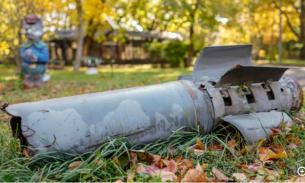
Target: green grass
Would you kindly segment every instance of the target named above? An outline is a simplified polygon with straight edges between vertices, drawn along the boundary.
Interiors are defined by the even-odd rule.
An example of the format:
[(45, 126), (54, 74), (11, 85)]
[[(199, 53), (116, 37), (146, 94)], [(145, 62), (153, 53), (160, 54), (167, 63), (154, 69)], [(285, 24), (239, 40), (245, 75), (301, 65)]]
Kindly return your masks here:
[[(192, 132), (175, 131), (167, 140), (149, 144), (143, 147), (137, 147), (129, 144), (123, 139), (113, 140), (104, 144), (92, 154), (78, 156), (54, 157), (50, 154), (46, 154), (43, 156), (27, 157), (23, 155), (19, 141), (12, 137), (10, 128), (8, 123), (0, 123), (0, 182), (7, 182), (15, 181), (20, 182), (43, 182), (66, 181), (64, 182), (83, 181), (113, 182), (119, 179), (126, 181), (127, 174), (131, 172), (135, 168), (129, 162), (130, 160), (129, 149), (144, 149), (151, 153), (162, 155), (164, 157), (170, 152), (169, 147), (173, 147), (177, 150), (171, 154), (171, 158), (182, 156), (185, 158), (193, 159), (194, 163), (209, 164), (205, 169), (209, 176), (212, 176), (212, 168), (215, 167), (220, 170), (227, 176), (233, 178), (232, 174), (241, 171), (236, 165), (239, 164), (252, 164), (259, 161), (257, 153), (262, 144), (258, 143), (254, 145), (252, 150), (248, 150), (241, 154), (241, 150), (246, 144), (241, 135), (237, 130), (232, 127), (223, 127), (211, 134), (207, 135), (201, 133), (194, 128)], [(162, 83), (176, 80), (179, 75), (191, 74), (191, 69), (156, 69), (140, 67), (128, 68), (115, 68), (114, 78), (111, 78), (111, 68), (100, 68), (98, 75), (89, 76), (84, 74), (85, 70), (84, 68), (79, 72), (72, 72), (72, 68), (66, 68), (66, 70), (52, 70), (47, 72), (52, 76), (51, 82), (41, 88), (36, 88), (24, 90), (22, 87), (22, 83), (14, 69), (6, 68), (0, 65), (0, 82), (1, 105), (4, 103), (14, 103), (32, 101), (43, 99), (68, 96), (72, 95), (95, 92)], [(276, 170), (279, 169), (275, 162), (285, 163), (285, 167), (281, 169), (284, 173), (279, 180), (284, 180), (288, 179), (295, 174), (295, 169), (300, 166), (305, 166), (305, 146), (302, 145), (288, 153), (288, 158), (281, 158), (273, 163), (265, 164), (264, 167)], [(224, 146), (222, 150), (206, 150), (203, 156), (198, 157), (193, 151), (187, 147), (195, 145), (198, 137), (207, 148), (213, 143)], [(305, 121), (304, 115), (300, 117), (300, 123), (294, 125), (291, 132), (300, 139), (303, 145), (305, 139), (305, 134), (304, 130), (299, 130), (299, 125)], [(161, 179), (155, 176), (149, 176), (145, 174), (137, 174), (133, 181), (145, 182), (150, 181), (159, 183)], [(287, 138), (285, 138), (288, 134), (284, 133), (281, 137), (274, 137), (273, 144), (282, 144), (285, 151), (289, 152)], [(237, 139), (236, 154), (228, 147), (227, 142), (232, 139)], [(83, 161), (84, 163), (74, 170), (68, 170), (68, 164), (76, 161)], [(117, 165), (113, 159), (114, 157), (118, 157), (122, 165), (125, 161), (125, 165), (121, 167)], [(0, 116), (0, 121), (7, 121), (2, 112)], [(97, 166), (96, 161), (103, 160), (103, 166)], [(252, 177), (258, 176), (257, 173), (249, 176)], [(139, 163), (148, 164), (144, 161)]]
[(113, 78), (112, 76), (110, 68), (99, 68), (99, 75), (86, 75), (85, 72), (86, 68), (81, 68), (80, 72), (74, 72), (72, 67), (65, 68), (65, 70), (52, 70), (48, 71), (52, 78), (48, 84), (40, 88), (35, 88), (24, 90), (22, 86), (22, 82), (18, 76), (18, 70), (4, 68), (0, 68), (0, 81), (4, 86), (4, 88), (0, 89), (0, 102), (5, 102), (12, 103), (34, 101), (43, 99), (60, 97), (96, 92), (141, 86), (163, 83), (177, 80), (178, 75), (192, 74), (192, 69), (157, 69), (147, 68), (147, 66), (140, 66), (132, 68), (115, 68)]

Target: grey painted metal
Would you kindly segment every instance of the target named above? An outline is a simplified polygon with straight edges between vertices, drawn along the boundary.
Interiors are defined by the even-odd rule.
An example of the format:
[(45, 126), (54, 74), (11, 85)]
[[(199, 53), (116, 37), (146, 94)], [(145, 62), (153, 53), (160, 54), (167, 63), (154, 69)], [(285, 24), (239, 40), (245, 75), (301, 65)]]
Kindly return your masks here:
[(196, 82), (202, 81), (202, 76), (208, 77), (217, 81), (221, 78), (222, 75), (235, 65), (252, 66), (252, 61), (251, 54), (252, 44), (247, 44), (245, 45), (220, 46), (204, 47), (201, 51), (199, 56), (197, 58), (194, 66), (193, 75), (193, 81)]
[(251, 66), (246, 66), (236, 65), (225, 73), (216, 84), (214, 87), (219, 88), (217, 87), (230, 86), (237, 86), (241, 84), (249, 82), (256, 83), (263, 83), (269, 81), (279, 81), (282, 76), (287, 69), (292, 68), (290, 67), (271, 67)]
[(131, 142), (135, 140), (137, 144), (142, 144), (164, 139), (174, 131), (184, 126), (200, 127), (204, 132), (209, 132), (213, 125), (213, 112), (211, 101), (206, 93), (196, 88), (195, 84), (190, 81), (178, 81), (163, 84), (90, 94), (20, 104), (4, 107), (6, 112), (15, 117), (12, 121), (18, 120), (18, 116), (22, 117), (20, 129), (25, 140), (25, 145), (37, 148), (37, 153), (43, 153), (49, 151), (61, 151), (75, 154), (79, 154), (92, 151), (99, 147), (108, 138), (112, 139), (124, 136), (128, 138)]
[[(164, 139), (174, 131), (186, 126), (199, 127), (204, 134), (211, 132), (217, 122), (226, 121), (237, 127), (250, 144), (266, 136), (266, 132), (271, 134), (270, 127), (276, 127), (283, 121), (292, 121), (282, 110), (300, 110), (303, 104), (303, 95), (301, 87), (295, 78), (282, 74), (289, 68), (261, 67), (252, 67), (251, 52), (251, 45), (205, 47), (201, 52), (195, 63), (193, 75), (179, 76), (179, 81), (156, 85), (82, 95), (14, 105), (4, 105), (1, 109), (12, 116), (11, 123), (13, 134), (20, 138), (23, 144), (32, 147), (37, 150), (30, 151), (30, 155), (52, 151), (79, 154), (93, 151), (108, 140), (126, 136), (130, 142), (135, 141), (136, 144), (144, 144)], [(238, 85), (246, 85), (243, 89)]]
[(283, 112), (271, 111), (269, 112), (253, 113), (247, 114), (235, 115), (231, 115), (223, 117), (221, 118), (225, 121), (228, 122), (234, 126), (241, 132), (248, 143), (251, 144), (258, 141), (264, 137), (268, 138), (268, 134), (272, 134), (272, 132), (269, 128), (277, 128), (280, 124), (282, 122), (291, 122), (292, 120), (287, 114)]
[(191, 75), (180, 75), (182, 76), (178, 76), (178, 80), (188, 80), (192, 81), (193, 80), (193, 76)]

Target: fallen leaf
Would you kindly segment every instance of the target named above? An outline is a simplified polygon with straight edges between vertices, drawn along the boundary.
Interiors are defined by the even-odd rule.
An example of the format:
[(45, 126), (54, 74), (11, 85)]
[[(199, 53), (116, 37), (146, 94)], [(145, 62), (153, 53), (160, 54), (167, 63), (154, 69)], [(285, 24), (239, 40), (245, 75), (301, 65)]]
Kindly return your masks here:
[(293, 143), (290, 143), (287, 147), (290, 149), (294, 149), (298, 147), (299, 147), (299, 146)]
[(270, 147), (273, 151), (278, 153), (279, 151), (283, 150), (283, 148), (281, 144), (277, 144), (279, 145), (273, 145)]
[(193, 146), (194, 150), (196, 149), (199, 150), (205, 150), (205, 146), (204, 145), (198, 137), (197, 139), (197, 143), (194, 147)]
[(139, 164), (137, 164), (136, 167), (136, 173), (140, 174), (143, 173), (141, 172), (146, 173), (146, 169), (143, 165)]
[(137, 160), (137, 153), (131, 150), (129, 152), (129, 156), (130, 154), (132, 164), (136, 164)]
[(265, 161), (271, 159), (278, 159), (279, 157), (277, 154), (268, 148), (258, 148), (259, 152), (259, 158), (261, 161)]
[(256, 173), (258, 170), (258, 169), (263, 167), (261, 163), (255, 163), (251, 165), (235, 165), (241, 168), (247, 169), (251, 171), (252, 172)]
[(242, 181), (247, 179), (247, 176), (243, 173), (233, 173), (233, 175), (236, 179), (237, 180)]
[(214, 150), (223, 150), (224, 148), (222, 145), (218, 144), (214, 141), (210, 144), (209, 149)]
[(258, 163), (253, 163), (255, 164), (249, 165), (248, 169), (255, 173), (259, 170), (258, 169), (263, 167), (262, 164)]
[(235, 140), (229, 140), (227, 144), (230, 149), (231, 149), (234, 154), (238, 154), (237, 153), (235, 150), (235, 146), (237, 145)]
[(186, 171), (194, 167), (194, 163), (193, 160), (189, 159), (183, 159), (178, 165), (178, 171), (180, 174), (181, 175), (185, 174)]
[(166, 171), (167, 171), (175, 173), (177, 172), (177, 165), (175, 161), (173, 160), (168, 160), (170, 161), (166, 160), (163, 160), (163, 163), (167, 166), (161, 170)]
[(23, 155), (25, 155), (28, 159), (30, 157), (27, 149), (25, 147), (23, 150)]
[(265, 168), (265, 170), (267, 174), (267, 175), (271, 175), (277, 178), (278, 178), (281, 176), (279, 175), (284, 173), (281, 171), (269, 170), (271, 169)]
[(297, 137), (293, 134), (286, 136), (286, 138), (290, 143), (294, 143), (296, 145), (301, 146), (302, 144), (302, 143), (299, 139), (298, 137)]
[(160, 170), (161, 169), (153, 164), (148, 166), (150, 168), (146, 168), (145, 166), (146, 172), (147, 174), (151, 174), (152, 172), (156, 170)]
[(83, 163), (83, 161), (77, 161), (70, 163), (68, 167), (69, 170), (73, 170), (74, 169)]
[(119, 179), (114, 182), (116, 183), (122, 183), (124, 182), (120, 179)]
[(287, 154), (285, 150), (281, 150), (278, 152), (278, 156), (284, 158), (288, 158)]
[(184, 177), (181, 181), (182, 182), (204, 182), (208, 181), (207, 176), (206, 178), (206, 173), (204, 174), (200, 164), (198, 162), (195, 169), (189, 169)]
[(95, 164), (98, 166), (102, 166), (103, 164), (103, 160), (98, 160)]
[(133, 180), (135, 177), (135, 170), (133, 169), (132, 171), (127, 174), (127, 182), (134, 182), (134, 180)]
[(275, 134), (281, 134), (282, 132), (280, 129), (276, 128), (268, 128)]
[(173, 180), (178, 178), (175, 174), (175, 173), (167, 171), (161, 170), (156, 170), (154, 173), (153, 171), (151, 175), (153, 175), (157, 176), (161, 178), (163, 182), (165, 182), (169, 180), (170, 181), (175, 181)]
[(203, 155), (204, 154), (204, 150), (194, 149), (194, 154), (198, 156), (199, 157)]
[(117, 156), (115, 155), (112, 160), (114, 160), (112, 161), (120, 167), (120, 165), (121, 167), (120, 162)]
[(212, 169), (212, 173), (215, 175), (218, 180), (223, 181), (235, 181), (233, 179), (229, 178), (224, 174), (220, 171), (214, 167)]

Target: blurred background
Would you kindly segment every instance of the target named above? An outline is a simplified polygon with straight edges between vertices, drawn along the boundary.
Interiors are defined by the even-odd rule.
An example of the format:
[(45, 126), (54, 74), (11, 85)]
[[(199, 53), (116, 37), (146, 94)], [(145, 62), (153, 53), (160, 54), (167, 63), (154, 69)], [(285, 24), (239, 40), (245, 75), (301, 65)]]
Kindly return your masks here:
[[(33, 14), (41, 16), (43, 20), (45, 33), (42, 39), (48, 45), (50, 60), (49, 68), (72, 66), (84, 57), (91, 56), (103, 59), (102, 64), (108, 64), (112, 61), (116, 64), (151, 64), (156, 67), (191, 67), (203, 46), (242, 44), (253, 43), (252, 59), (258, 64), (282, 64), (297, 65), (305, 63), (305, 0), (162, 0), (42, 0), (0, 0), (0, 64), (12, 66), (17, 66), (21, 65), (20, 50), (21, 46), (26, 40), (22, 32), (21, 22), (25, 15)], [(78, 51), (81, 56), (76, 57)], [(73, 68), (77, 71), (78, 67)]]

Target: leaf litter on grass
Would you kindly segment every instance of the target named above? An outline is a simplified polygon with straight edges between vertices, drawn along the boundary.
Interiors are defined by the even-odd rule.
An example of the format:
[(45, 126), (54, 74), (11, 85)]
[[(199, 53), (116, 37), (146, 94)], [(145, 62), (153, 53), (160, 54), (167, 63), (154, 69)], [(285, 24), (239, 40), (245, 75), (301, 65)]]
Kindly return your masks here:
[[(122, 141), (110, 142), (102, 147), (97, 153), (94, 158), (85, 156), (77, 157), (73, 159), (57, 159), (55, 163), (42, 161), (35, 164), (31, 163), (32, 158), (28, 154), (25, 148), (24, 150), (6, 131), (6, 135), (1, 134), (0, 141), (1, 154), (0, 161), (0, 181), (10, 180), (15, 181), (109, 181), (113, 182), (118, 181), (126, 182), (139, 181), (145, 182), (150, 181), (201, 182), (244, 181), (304, 181), (304, 177), (298, 177), (296, 171), (298, 167), (304, 165), (304, 129), (305, 113), (300, 113), (294, 116), (294, 123), (283, 122), (280, 127), (271, 129), (274, 133), (267, 138), (262, 139), (254, 145), (247, 145), (237, 131), (233, 133), (226, 132), (204, 135), (197, 131), (191, 133), (175, 132), (167, 141), (146, 145), (143, 150), (139, 147), (130, 147)], [(93, 85), (88, 83), (85, 88), (72, 82), (67, 86), (59, 82), (51, 84), (44, 89), (30, 89), (34, 94), (27, 94), (32, 99), (43, 99), (44, 96), (37, 94), (45, 89), (55, 93), (68, 92), (67, 87), (74, 85), (66, 95), (73, 93), (79, 94), (84, 93), (91, 92), (97, 88)], [(6, 95), (14, 96), (15, 89), (6, 91)], [(24, 102), (24, 100), (11, 99), (13, 103)], [(5, 88), (13, 88), (12, 82), (5, 86)], [(23, 153), (16, 153), (16, 149), (23, 149)], [(87, 87), (89, 91), (85, 90)], [(119, 145), (112, 145), (116, 143)]]
[[(302, 151), (298, 148), (302, 145), (302, 141), (298, 135), (303, 134), (302, 129), (295, 127), (301, 125), (295, 123), (288, 128), (292, 127), (292, 130), (288, 131), (284, 128), (272, 129), (274, 133), (267, 138), (261, 140), (255, 144), (250, 146), (245, 143), (241, 143), (242, 139), (234, 134), (228, 135), (203, 135), (198, 133), (194, 133), (191, 141), (195, 143), (185, 146), (182, 144), (178, 145), (168, 144), (164, 155), (153, 154), (144, 149), (136, 150), (128, 150), (128, 153), (124, 153), (120, 156), (130, 156), (128, 166), (120, 167), (126, 169), (125, 178), (116, 180), (132, 182), (142, 180), (152, 180), (180, 182), (211, 182), (254, 181), (291, 181), (295, 179), (298, 181), (304, 180), (302, 178), (298, 178), (294, 167), (293, 162), (289, 162), (289, 157), (295, 156), (294, 152)], [(114, 154), (113, 162), (119, 166), (121, 166), (120, 159)], [(228, 160), (236, 168), (230, 169), (225, 169)], [(211, 157), (219, 157), (216, 159), (208, 159)], [(289, 148), (293, 142), (294, 148)]]

